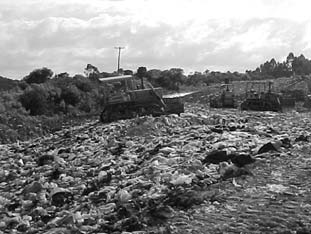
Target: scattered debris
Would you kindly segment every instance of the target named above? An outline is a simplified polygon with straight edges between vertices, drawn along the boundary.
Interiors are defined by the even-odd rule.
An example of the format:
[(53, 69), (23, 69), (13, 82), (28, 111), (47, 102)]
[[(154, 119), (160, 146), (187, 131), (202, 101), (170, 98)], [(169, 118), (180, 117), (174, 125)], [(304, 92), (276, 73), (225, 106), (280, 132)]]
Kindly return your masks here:
[[(154, 117), (148, 116), (106, 124), (91, 122), (36, 140), (8, 145), (0, 145), (0, 162), (2, 166), (0, 170), (0, 232), (9, 233), (138, 233), (150, 230), (154, 233), (170, 233), (177, 226), (169, 225), (170, 219), (183, 212), (196, 212), (208, 204), (210, 210), (217, 213), (217, 205), (228, 199), (221, 193), (228, 184), (237, 189), (245, 188), (245, 192), (254, 196), (257, 192), (245, 187), (244, 181), (251, 177), (258, 164), (249, 165), (257, 161), (270, 162), (271, 158), (257, 159), (256, 153), (261, 154), (275, 152), (285, 155), (291, 150), (309, 152), (308, 137), (301, 134), (305, 123), (294, 122), (297, 117), (284, 114), (268, 113), (250, 113), (231, 110), (211, 112), (206, 108), (195, 108), (191, 113)], [(266, 186), (257, 187), (279, 195), (289, 196), (290, 188), (279, 186), (271, 182)], [(291, 118), (295, 128), (286, 125), (283, 120)], [(291, 145), (291, 141), (302, 143)], [(232, 178), (232, 184), (227, 182)]]

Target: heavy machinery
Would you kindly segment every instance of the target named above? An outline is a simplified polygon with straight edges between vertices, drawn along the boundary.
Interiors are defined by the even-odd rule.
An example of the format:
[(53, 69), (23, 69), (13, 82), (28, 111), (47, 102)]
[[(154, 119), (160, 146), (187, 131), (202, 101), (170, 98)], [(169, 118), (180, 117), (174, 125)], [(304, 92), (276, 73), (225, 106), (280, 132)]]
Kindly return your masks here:
[(215, 95), (210, 98), (210, 107), (215, 108), (233, 108), (237, 107), (236, 103), (235, 96), (233, 88), (233, 85), (227, 84), (223, 84), (225, 85), (221, 85), (220, 89), (222, 89), (221, 93)]
[(303, 76), (293, 76), (295, 77), (291, 77), (289, 83), (282, 87), (280, 87), (281, 97), (281, 101), (282, 107), (295, 107), (296, 103), (308, 101), (307, 100), (308, 86), (306, 82), (307, 79)]
[(274, 92), (272, 92), (272, 88), (273, 82), (269, 81), (268, 82), (262, 81), (256, 82), (248, 82), (246, 85), (246, 90), (245, 94), (246, 94), (245, 100), (241, 103), (241, 110), (267, 111), (276, 111), (274, 112), (282, 111), (282, 108), (280, 99), (280, 95)]
[(173, 114), (171, 113), (179, 114), (184, 112), (184, 104), (179, 96), (165, 98), (163, 96), (163, 92), (162, 88), (153, 88), (151, 84), (141, 81), (136, 80), (134, 76), (128, 75), (124, 76), (120, 76), (100, 79), (102, 86), (103, 84), (105, 96), (103, 105), (103, 109), (100, 116), (100, 120), (105, 123), (106, 123), (122, 119), (127, 119), (139, 116), (148, 115), (159, 116), (165, 114)]

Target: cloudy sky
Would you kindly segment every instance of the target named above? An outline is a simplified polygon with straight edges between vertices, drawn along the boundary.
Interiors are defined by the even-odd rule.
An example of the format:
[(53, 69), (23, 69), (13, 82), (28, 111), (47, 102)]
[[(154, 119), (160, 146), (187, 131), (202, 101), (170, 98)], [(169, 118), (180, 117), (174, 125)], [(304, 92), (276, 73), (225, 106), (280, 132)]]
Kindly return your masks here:
[(147, 0), (13, 0), (0, 0), (0, 75), (12, 78), (20, 79), (34, 69), (45, 66), (50, 68), (56, 73), (67, 71), (71, 74), (83, 73), (86, 64), (90, 63), (98, 67), (100, 71), (115, 71), (117, 64), (117, 51), (114, 46), (123, 46), (121, 61), (121, 68), (135, 70), (140, 66), (146, 66), (148, 70), (154, 68), (165, 69), (173, 67), (183, 68), (186, 72), (210, 70), (229, 71), (238, 71), (243, 72), (247, 69), (254, 69), (260, 64), (273, 57), (280, 62), (292, 51), (296, 56), (302, 54), (311, 59), (311, 0)]

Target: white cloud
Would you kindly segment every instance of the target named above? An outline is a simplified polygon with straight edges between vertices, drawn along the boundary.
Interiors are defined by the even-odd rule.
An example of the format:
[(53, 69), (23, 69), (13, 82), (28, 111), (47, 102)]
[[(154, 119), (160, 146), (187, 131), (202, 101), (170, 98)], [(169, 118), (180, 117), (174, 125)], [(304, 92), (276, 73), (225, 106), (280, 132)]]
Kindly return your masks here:
[(181, 67), (187, 70), (198, 70), (202, 71), (206, 69), (233, 70), (243, 71), (247, 69), (253, 69), (261, 63), (270, 58), (282, 59), (291, 51), (298, 54), (302, 53), (307, 57), (311, 57), (311, 16), (309, 12), (311, 4), (310, 0), (234, 0), (130, 0), (94, 0), (90, 1), (80, 0), (26, 0), (0, 0), (0, 47), (3, 58), (0, 63), (0, 75), (19, 78), (27, 74), (32, 70), (41, 66), (48, 66), (56, 72), (68, 71), (72, 73), (81, 73), (86, 63), (92, 63), (102, 70), (111, 71), (115, 69), (116, 63), (116, 51), (113, 46), (121, 45), (127, 47), (122, 52), (121, 64), (124, 68), (135, 69), (140, 66), (163, 69), (173, 67)]

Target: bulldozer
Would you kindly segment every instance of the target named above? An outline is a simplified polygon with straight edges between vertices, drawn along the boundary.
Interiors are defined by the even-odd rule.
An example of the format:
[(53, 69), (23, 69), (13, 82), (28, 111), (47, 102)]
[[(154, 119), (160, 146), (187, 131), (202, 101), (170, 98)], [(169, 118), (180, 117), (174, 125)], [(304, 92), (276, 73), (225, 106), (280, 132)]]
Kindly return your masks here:
[(141, 81), (136, 80), (134, 76), (128, 75), (105, 78), (100, 78), (101, 84), (104, 88), (104, 92), (105, 96), (103, 102), (103, 108), (100, 117), (100, 122), (107, 123), (123, 119), (127, 119), (147, 115), (158, 116), (168, 114), (179, 114), (184, 112), (184, 104), (181, 97), (177, 95), (178, 96), (164, 98), (162, 88), (155, 88), (149, 83), (144, 83), (142, 78)]
[(297, 103), (302, 103), (307, 102), (308, 98), (307, 93), (308, 95), (308, 91), (307, 78), (303, 76), (292, 76), (290, 82), (285, 85), (285, 87), (283, 86), (280, 91), (282, 95), (281, 98), (281, 103), (283, 107), (295, 107)]
[(282, 107), (280, 99), (280, 95), (274, 92), (272, 92), (272, 88), (273, 82), (271, 81), (266, 82), (264, 81), (259, 81), (255, 82), (248, 82), (246, 85), (245, 99), (244, 100), (241, 104), (240, 106), (241, 110), (267, 111), (271, 111), (278, 112), (282, 111)]
[(229, 84), (223, 84), (225, 85), (221, 85), (220, 89), (222, 89), (222, 92), (219, 94), (215, 95), (210, 98), (210, 107), (215, 108), (235, 108), (237, 107), (236, 103), (235, 96), (233, 89), (233, 86)]

